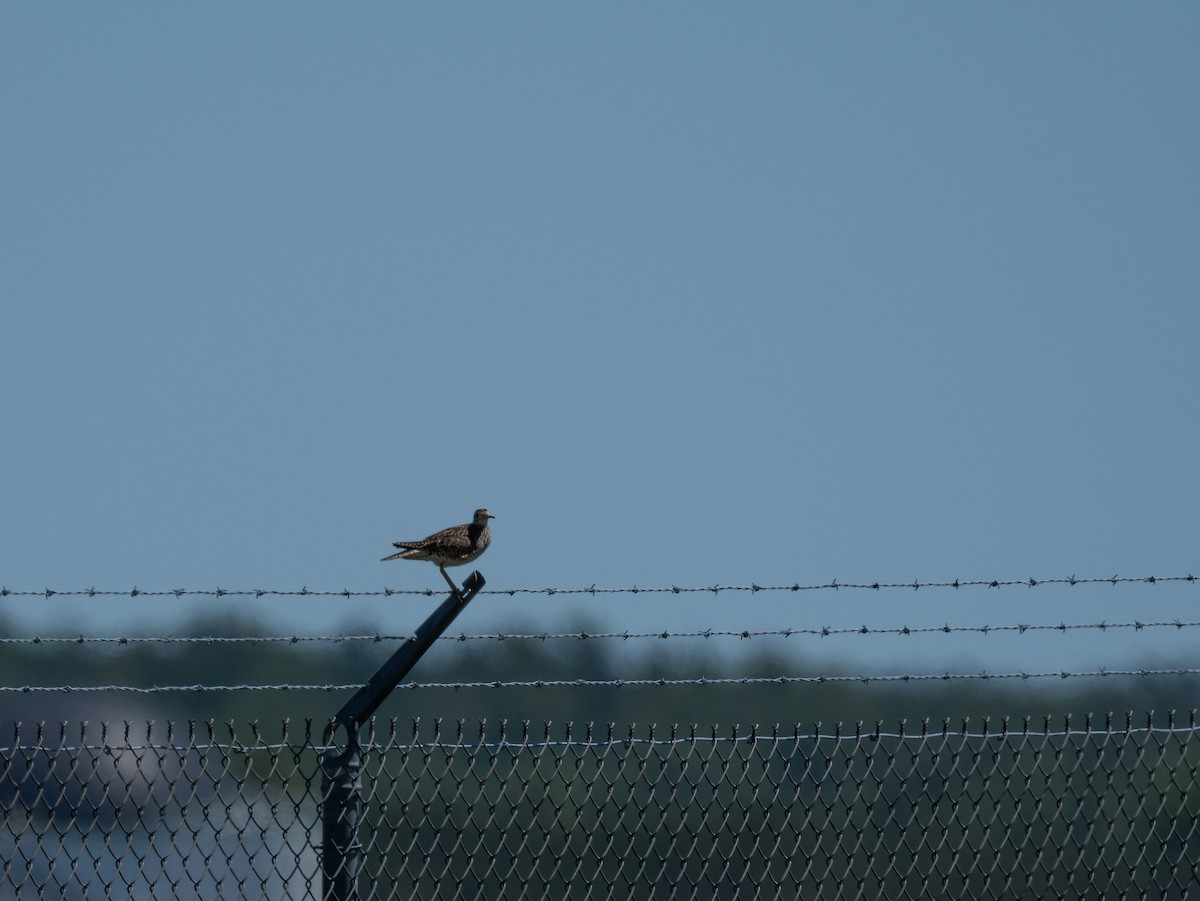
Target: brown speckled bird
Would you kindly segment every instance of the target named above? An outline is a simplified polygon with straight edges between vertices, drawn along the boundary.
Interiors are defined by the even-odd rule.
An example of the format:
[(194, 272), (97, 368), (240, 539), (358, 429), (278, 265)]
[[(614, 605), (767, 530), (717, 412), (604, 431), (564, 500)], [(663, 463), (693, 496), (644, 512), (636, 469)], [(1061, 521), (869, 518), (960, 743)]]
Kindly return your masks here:
[(467, 564), (477, 558), (489, 547), (491, 536), (488, 520), (495, 517), (485, 508), (475, 510), (472, 522), (447, 528), (418, 541), (393, 541), (394, 546), (404, 550), (383, 558), (382, 562), (397, 559), (427, 560), (435, 563), (456, 595), (459, 591), (445, 571), (445, 567)]

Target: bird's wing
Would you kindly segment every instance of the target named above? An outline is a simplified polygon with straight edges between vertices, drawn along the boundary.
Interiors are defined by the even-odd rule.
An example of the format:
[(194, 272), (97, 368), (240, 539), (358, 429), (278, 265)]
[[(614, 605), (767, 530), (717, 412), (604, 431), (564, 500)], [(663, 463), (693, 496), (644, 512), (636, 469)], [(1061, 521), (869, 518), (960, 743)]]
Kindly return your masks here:
[(422, 550), (431, 547), (450, 547), (467, 548), (471, 547), (469, 525), (460, 525), (447, 528), (431, 535), (422, 540), (413, 542), (401, 541), (392, 542), (394, 547), (412, 550)]
[(469, 548), (471, 544), (468, 525), (461, 525), (448, 528), (428, 537), (421, 544), (422, 548), (431, 546), (440, 547)]

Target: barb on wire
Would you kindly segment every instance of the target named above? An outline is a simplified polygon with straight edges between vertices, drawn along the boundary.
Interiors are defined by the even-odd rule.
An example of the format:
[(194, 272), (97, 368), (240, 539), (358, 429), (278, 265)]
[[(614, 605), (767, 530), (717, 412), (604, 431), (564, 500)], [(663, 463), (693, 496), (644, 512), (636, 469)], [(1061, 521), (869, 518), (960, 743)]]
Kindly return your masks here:
[[(599, 687), (621, 688), (629, 687), (734, 686), (761, 685), (916, 682), (1062, 680), (1101, 677), (1200, 676), (1200, 668), (1133, 669), (1099, 669), (1085, 671), (930, 673), (878, 675), (864, 674), (677, 678), (504, 680), (464, 682), (402, 682), (396, 688), (406, 690), (439, 689), (570, 688)], [(362, 685), (310, 684), (262, 684), (216, 685), (193, 684), (189, 685), (141, 686), (117, 685), (81, 686), (54, 685), (46, 686), (0, 686), (0, 693), (83, 693), (116, 692), (147, 694), (179, 692), (224, 692), (245, 691), (326, 692), (358, 690)]]
[[(1178, 631), (1200, 627), (1200, 621), (1175, 620), (1166, 621), (1125, 621), (1119, 622), (1010, 624), (966, 626), (944, 625), (916, 627), (873, 627), (865, 625), (849, 627), (792, 628), (751, 630), (633, 631), (513, 632), (443, 635), (437, 640), (455, 642), (480, 641), (542, 641), (634, 640), (703, 639), (734, 638), (742, 640), (777, 637), (786, 638), (801, 636), (818, 637), (881, 635), (891, 636), (1011, 633), (1020, 635), (1038, 632), (1050, 632), (1169, 629)], [(120, 646), (146, 644), (242, 644), (279, 643), (283, 644), (364, 642), (377, 643), (411, 640), (414, 635), (374, 633), (359, 635), (166, 636), (48, 636), (0, 637), (0, 644), (57, 645), (107, 644)]]
[[(512, 596), (520, 594), (568, 595), (631, 594), (663, 594), (745, 592), (792, 592), (834, 590), (913, 590), (937, 588), (956, 589), (978, 587), (994, 588), (1021, 587), (1033, 588), (1046, 585), (1147, 584), (1200, 581), (1200, 577), (1189, 574), (1184, 576), (1104, 577), (1029, 578), (1000, 580), (989, 579), (895, 582), (841, 582), (836, 579), (824, 583), (772, 585), (720, 585), (684, 587), (675, 586), (598, 588), (594, 585), (584, 588), (542, 588), (522, 587), (503, 589), (485, 589), (479, 594)], [(11, 589), (0, 586), (0, 597), (173, 597), (197, 596), (220, 597), (354, 597), (431, 596), (440, 595), (444, 589), (314, 590), (303, 587), (297, 590), (279, 589), (195, 589), (143, 590), (136, 587), (128, 590), (76, 589)]]

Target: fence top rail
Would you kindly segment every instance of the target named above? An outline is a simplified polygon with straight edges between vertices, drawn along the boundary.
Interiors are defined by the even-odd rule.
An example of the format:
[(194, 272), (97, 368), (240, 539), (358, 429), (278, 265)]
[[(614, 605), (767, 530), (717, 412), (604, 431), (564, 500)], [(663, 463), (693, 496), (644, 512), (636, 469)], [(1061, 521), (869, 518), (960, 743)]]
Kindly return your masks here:
[[(960, 739), (978, 741), (1024, 738), (1057, 738), (1191, 735), (1200, 732), (1197, 709), (1177, 710), (1053, 716), (1049, 715), (994, 718), (925, 718), (914, 720), (751, 724), (656, 724), (576, 723), (479, 721), (470, 729), (465, 720), (423, 722), (418, 717), (407, 723), (396, 717), (370, 720), (364, 728), (362, 750), (375, 752), (423, 749), (493, 750), (519, 748), (587, 747), (757, 743), (787, 744), (831, 741)], [(260, 722), (198, 720), (137, 723), (121, 722), (80, 723), (76, 730), (67, 723), (12, 723), (11, 740), (0, 745), (0, 754), (26, 750), (107, 752), (161, 750), (232, 753), (325, 751), (337, 746), (321, 741), (322, 725), (309, 718), (301, 725), (282, 720), (280, 738), (265, 738)], [(237, 737), (239, 728), (250, 733), (249, 740)]]

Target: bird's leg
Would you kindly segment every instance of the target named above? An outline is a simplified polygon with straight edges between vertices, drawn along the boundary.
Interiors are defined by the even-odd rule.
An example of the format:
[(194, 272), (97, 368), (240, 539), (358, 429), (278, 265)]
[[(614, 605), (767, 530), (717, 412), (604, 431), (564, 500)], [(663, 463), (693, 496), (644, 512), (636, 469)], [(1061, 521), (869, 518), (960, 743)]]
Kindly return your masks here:
[(454, 595), (461, 604), (463, 600), (458, 588), (446, 572), (443, 566), (439, 565), (439, 569)]

